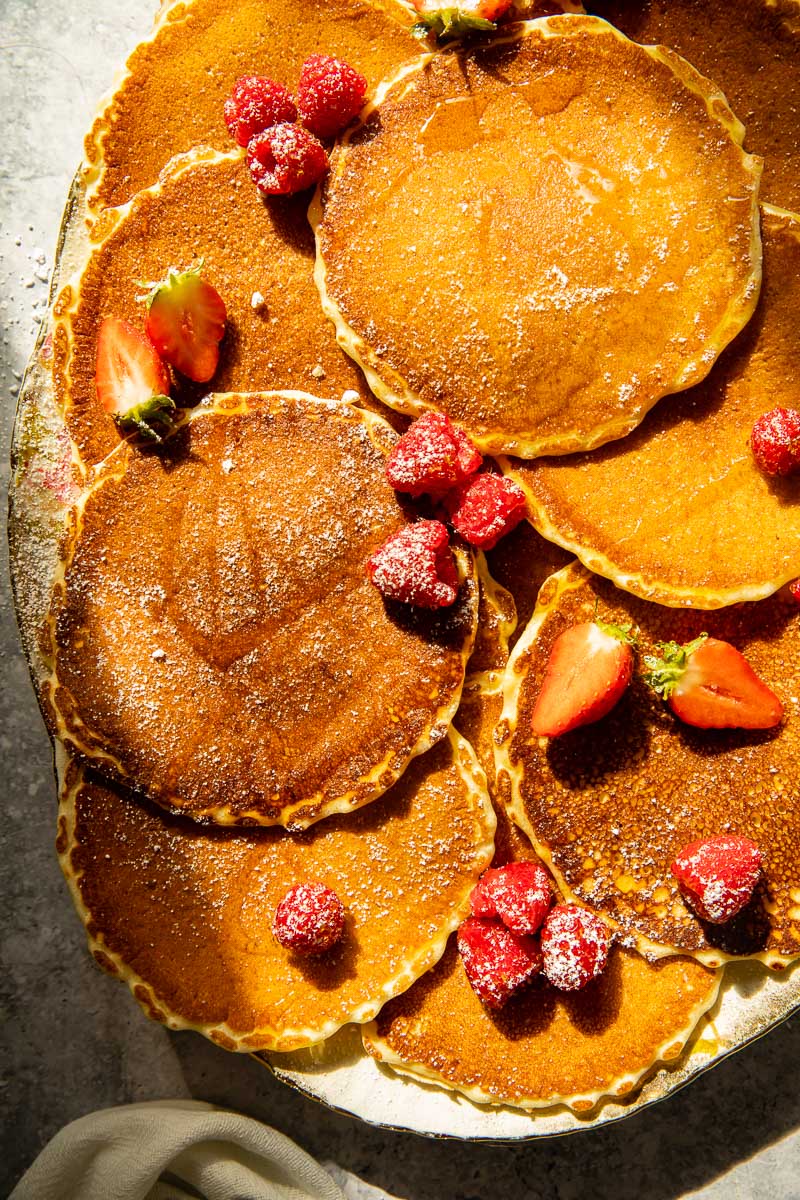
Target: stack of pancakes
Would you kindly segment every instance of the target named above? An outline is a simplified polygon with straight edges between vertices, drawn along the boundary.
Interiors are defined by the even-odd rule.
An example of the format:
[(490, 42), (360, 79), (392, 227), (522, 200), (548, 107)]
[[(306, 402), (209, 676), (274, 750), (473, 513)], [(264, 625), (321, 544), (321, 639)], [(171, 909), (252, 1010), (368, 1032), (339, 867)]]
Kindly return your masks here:
[[(716, 998), (727, 958), (748, 956), (778, 970), (800, 955), (800, 671), (798, 607), (783, 586), (800, 574), (800, 480), (762, 477), (747, 450), (753, 419), (774, 405), (798, 406), (800, 236), (799, 140), (800, 3), (749, 0), (732, 16), (722, 0), (590, 5), (600, 16), (519, 7), (494, 37), (441, 50), (411, 38), (412, 10), (375, 0), (184, 0), (162, 7), (152, 36), (136, 50), (86, 140), (83, 204), (89, 247), (74, 277), (62, 281), (53, 308), (52, 391), (69, 435), (78, 502), (71, 508), (42, 641), (45, 715), (66, 753), (57, 842), (62, 864), (97, 962), (127, 982), (148, 1014), (174, 1028), (195, 1028), (230, 1050), (290, 1051), (316, 1044), (355, 1021), (373, 1058), (486, 1103), (591, 1110), (603, 1096), (626, 1096), (660, 1063), (675, 1063)], [(529, 715), (552, 642), (565, 627), (590, 618), (598, 603), (604, 619), (637, 624), (644, 646), (705, 631), (738, 645), (785, 704), (785, 722), (768, 734), (681, 729), (639, 682), (604, 721), (548, 743), (532, 736)], [(432, 613), (383, 600), (364, 575), (368, 556), (418, 512), (386, 482), (384, 463), (410, 416), (444, 411), (526, 489), (530, 520), (486, 556), (458, 546), (459, 594), (453, 607)], [(494, 1015), (479, 1004), (456, 953), (454, 935), (486, 866), (540, 855), (552, 871), (556, 895), (598, 909), (618, 933), (607, 973), (572, 996), (538, 981)], [(140, 284), (199, 261), (229, 311), (219, 370), (209, 386), (182, 385), (180, 428), (158, 449), (122, 442), (93, 385), (98, 325), (110, 315), (141, 323)], [(369, 77), (371, 102), (334, 151), (331, 174), (314, 197), (260, 198), (226, 135), (221, 106), (238, 75), (265, 74), (291, 86), (311, 52), (338, 55)], [(751, 835), (765, 852), (764, 883), (740, 919), (715, 930), (686, 909), (668, 869), (675, 852), (694, 838), (727, 831)], [(290, 886), (312, 878), (335, 889), (348, 912), (344, 939), (327, 955), (303, 959), (280, 947), (270, 932), (276, 906)]]

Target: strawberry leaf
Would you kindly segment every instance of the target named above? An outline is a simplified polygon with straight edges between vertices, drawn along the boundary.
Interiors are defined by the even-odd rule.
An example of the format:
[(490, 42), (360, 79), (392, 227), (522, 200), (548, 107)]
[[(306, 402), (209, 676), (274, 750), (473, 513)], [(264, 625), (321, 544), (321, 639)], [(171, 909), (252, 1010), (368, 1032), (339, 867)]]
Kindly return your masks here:
[(421, 14), (419, 19), (409, 31), (415, 38), (423, 40), (432, 32), (439, 43), (463, 37), (474, 32), (491, 32), (497, 28), (495, 23), (484, 18), (478, 17), (455, 6), (438, 9), (432, 12)]
[(708, 639), (708, 633), (703, 633), (695, 640), (684, 645), (674, 642), (658, 643), (656, 648), (661, 657), (650, 655), (644, 656), (644, 663), (648, 670), (643, 673), (644, 682), (664, 700), (669, 698), (686, 670), (689, 658)]
[(622, 625), (618, 625), (601, 621), (595, 615), (594, 622), (599, 630), (607, 635), (615, 638), (621, 642), (628, 645), (635, 646), (638, 641), (639, 629), (631, 624)]
[(156, 395), (122, 413), (114, 413), (113, 417), (117, 425), (124, 433), (137, 436), (146, 441), (159, 443), (174, 429), (176, 408), (171, 398), (164, 395)]

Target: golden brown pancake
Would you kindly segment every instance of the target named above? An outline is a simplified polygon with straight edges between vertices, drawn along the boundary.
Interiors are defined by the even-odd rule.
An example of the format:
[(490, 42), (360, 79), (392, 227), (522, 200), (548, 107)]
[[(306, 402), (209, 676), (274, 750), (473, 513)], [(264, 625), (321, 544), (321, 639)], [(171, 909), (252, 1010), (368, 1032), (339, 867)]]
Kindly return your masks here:
[(582, 1114), (592, 1109), (603, 1096), (627, 1097), (659, 1063), (673, 1063), (683, 1052), (700, 1017), (715, 1003), (721, 976), (686, 958), (673, 958), (652, 964), (632, 951), (614, 947), (604, 974), (579, 992), (561, 994), (540, 979), (509, 1002), (497, 1015), (486, 1010), (470, 987), (452, 936), (442, 960), (407, 992), (388, 1003), (363, 1033), (366, 1051), (395, 1070), (461, 1092), (475, 1102), (533, 1109), (563, 1104)]
[(144, 327), (143, 282), (164, 278), (171, 266), (182, 269), (203, 259), (203, 274), (225, 299), (228, 317), (218, 370), (211, 382), (203, 387), (184, 385), (175, 393), (179, 401), (193, 404), (204, 391), (247, 391), (288, 388), (312, 391), (323, 398), (340, 399), (345, 392), (357, 393), (361, 403), (378, 408), (360, 372), (336, 344), (330, 326), (321, 311), (312, 276), (315, 243), (306, 218), (307, 196), (262, 200), (251, 182), (244, 158), (236, 151), (223, 155), (201, 149), (169, 166), (158, 185), (139, 194), (127, 208), (107, 212), (93, 230), (94, 249), (80, 274), (58, 295), (54, 336), (54, 387), (70, 432), (84, 462), (95, 465), (119, 444), (120, 438), (112, 419), (99, 404), (94, 383), (97, 335), (101, 319), (111, 315), (127, 319), (140, 329)]
[[(407, 987), (442, 955), (448, 936), (467, 912), (469, 892), (492, 856), (494, 819), (481, 770), (467, 744), (451, 732), (437, 747), (415, 761), (382, 800), (356, 814), (331, 818), (305, 833), (292, 835), (283, 830), (208, 830), (95, 782), (88, 782), (73, 766), (61, 802), (58, 845), (61, 862), (98, 963), (126, 981), (148, 1015), (175, 1028), (194, 1028), (230, 1050), (289, 1050), (325, 1039), (347, 1021), (368, 1021), (387, 999)], [(277, 904), (293, 884), (314, 879), (336, 890), (348, 914), (342, 942), (324, 955), (305, 959), (280, 947), (270, 932)]]
[(322, 52), (344, 59), (368, 78), (370, 95), (380, 80), (422, 51), (407, 31), (414, 19), (411, 10), (391, 0), (324, 0), (178, 0), (160, 12), (153, 34), (136, 48), (128, 60), (125, 75), (104, 106), (85, 141), (86, 179), (90, 185), (89, 206), (94, 210), (127, 202), (136, 192), (153, 184), (168, 159), (202, 142), (226, 151), (232, 144), (223, 117), (223, 104), (237, 78), (244, 75), (267, 75), (295, 91), (302, 63), (310, 54)]
[(588, 10), (612, 22), (630, 38), (645, 43), (662, 42), (682, 55), (704, 74), (715, 81), (724, 92), (734, 112), (746, 124), (746, 149), (765, 157), (761, 198), (788, 209), (800, 210), (800, 96), (797, 83), (800, 76), (800, 2), (794, 0), (698, 0), (587, 0)]
[(530, 518), (543, 534), (575, 553), (590, 568), (638, 595), (662, 604), (712, 608), (742, 600), (760, 599), (800, 574), (800, 477), (769, 477), (757, 468), (748, 443), (757, 416), (776, 406), (799, 406), (798, 365), (800, 358), (800, 219), (768, 207), (763, 214), (764, 280), (757, 313), (700, 385), (656, 408), (628, 438), (591, 453), (528, 464), (515, 460), (503, 464), (528, 494)]
[(487, 552), (487, 564), (492, 577), (513, 595), (519, 624), (509, 638), (512, 645), (527, 624), (534, 610), (539, 589), (544, 581), (553, 573), (572, 561), (574, 557), (552, 542), (545, 539), (527, 522), (523, 521), (491, 550)]
[[(730, 956), (751, 956), (777, 968), (800, 955), (800, 813), (796, 802), (800, 755), (800, 608), (783, 592), (762, 602), (706, 613), (667, 608), (634, 598), (576, 564), (554, 575), (542, 588), (537, 610), (510, 658), (504, 680), (505, 703), (495, 739), (498, 774), (510, 777), (510, 815), (527, 832), (568, 896), (599, 911), (648, 953), (687, 952), (714, 966)], [(768, 731), (703, 730), (681, 723), (636, 674), (625, 695), (606, 718), (555, 739), (535, 738), (531, 731), (531, 712), (554, 640), (566, 628), (594, 618), (596, 600), (598, 617), (605, 621), (639, 627), (638, 662), (661, 641), (686, 642), (704, 632), (738, 647), (760, 678), (780, 696), (785, 710), (782, 726)], [(764, 878), (749, 905), (733, 921), (716, 926), (702, 922), (685, 906), (669, 868), (676, 855), (689, 842), (725, 832), (753, 837), (764, 853)]]
[(504, 669), (509, 654), (509, 642), (516, 628), (517, 618), (514, 600), (510, 592), (495, 581), (490, 572), (486, 555), (479, 550), (476, 554), (476, 563), (479, 591), (478, 625), (471, 655), (467, 667), (467, 676), (476, 676)]
[(532, 456), (586, 449), (627, 434), (660, 397), (698, 382), (755, 309), (760, 273), (757, 195), (760, 164), (740, 151), (743, 130), (714, 86), (668, 50), (639, 47), (596, 18), (563, 15), (523, 24), (488, 47), (452, 50), (408, 67), (364, 115), (364, 123), (344, 136), (328, 181), (308, 214), (317, 227), (317, 283), (341, 344), (361, 363), (378, 398), (406, 414), (439, 409), (464, 426), (482, 450)]
[(415, 757), (444, 736), (455, 711), (474, 634), (478, 596), (470, 556), (456, 552), (462, 584), (454, 606), (434, 612), (383, 600), (364, 570), (369, 555), (406, 522), (407, 516), (385, 478), (384, 459), (397, 437), (381, 419), (357, 409), (291, 393), (218, 397), (215, 409), (200, 410), (155, 453), (125, 446), (77, 509), (51, 616), (55, 662), (49, 690), (59, 736), (107, 777), (138, 787), (159, 804), (201, 820), (305, 826), (333, 812), (346, 812), (380, 796)]

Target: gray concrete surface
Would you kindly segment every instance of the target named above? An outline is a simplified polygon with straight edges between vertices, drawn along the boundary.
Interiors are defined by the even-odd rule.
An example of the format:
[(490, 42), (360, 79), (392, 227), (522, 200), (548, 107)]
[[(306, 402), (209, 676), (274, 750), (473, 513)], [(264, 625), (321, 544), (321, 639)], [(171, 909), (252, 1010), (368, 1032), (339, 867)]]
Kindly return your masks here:
[[(228, 1055), (196, 1035), (169, 1033), (145, 1020), (126, 990), (93, 968), (53, 852), (55, 799), (48, 744), (18, 645), (3, 555), (0, 647), (3, 681), (0, 729), (2, 812), (0, 835), (2, 1053), (0, 1195), (6, 1192), (51, 1135), (65, 1122), (100, 1107), (136, 1100), (191, 1096), (234, 1107), (274, 1125), (330, 1164), (352, 1197), (373, 1195), (371, 1184), (405, 1200), (552, 1200), (594, 1197), (598, 1200), (671, 1200), (692, 1196), (736, 1200), (766, 1196), (800, 1200), (800, 1018), (794, 1019), (667, 1101), (614, 1127), (557, 1140), (514, 1147), (452, 1144), (381, 1132), (323, 1109), (282, 1086), (253, 1061)], [(0, 0), (0, 326), (0, 420), (3, 481), (8, 481), (8, 447), (18, 385), (45, 304), (46, 282), (62, 204), (95, 102), (151, 19), (148, 0), (121, 0), (112, 7), (95, 0), (64, 7), (47, 0)]]

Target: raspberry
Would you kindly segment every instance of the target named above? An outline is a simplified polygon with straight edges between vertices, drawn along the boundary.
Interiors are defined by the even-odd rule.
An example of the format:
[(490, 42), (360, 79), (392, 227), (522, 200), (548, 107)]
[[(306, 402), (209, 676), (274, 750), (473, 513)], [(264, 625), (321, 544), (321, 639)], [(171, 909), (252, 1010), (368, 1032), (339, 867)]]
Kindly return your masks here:
[(420, 607), (433, 609), (454, 604), (458, 589), (458, 579), (446, 528), (440, 521), (422, 520), (405, 527), (391, 537), (368, 559), (367, 570), (372, 581), (384, 597)]
[(460, 927), (458, 933), (458, 948), (470, 984), (482, 1003), (491, 1009), (499, 1009), (519, 990), (541, 971), (542, 955), (534, 939), (516, 934), (497, 921), (469, 917)]
[(225, 121), (232, 138), (241, 146), (247, 146), (254, 136), (266, 129), (279, 124), (296, 122), (297, 110), (291, 95), (286, 87), (265, 77), (255, 76), (246, 76), (237, 80), (233, 87), (231, 96), (225, 101), (224, 108)]
[(477, 471), (482, 463), (482, 457), (464, 432), (454, 426), (447, 415), (430, 412), (415, 421), (399, 440), (387, 461), (386, 473), (392, 487), (415, 498), (426, 493), (433, 496), (441, 495), (456, 485), (465, 481)]
[(511, 480), (499, 475), (483, 473), (462, 484), (444, 499), (444, 503), (454, 528), (467, 542), (481, 549), (492, 549), (502, 537), (513, 529), (525, 517), (526, 505), (525, 496), (521, 488)]
[(328, 158), (322, 145), (314, 136), (298, 125), (283, 123), (268, 128), (251, 139), (247, 151), (247, 160), (252, 178), (261, 192), (267, 194), (295, 194), (318, 182), (328, 169)]
[(316, 54), (309, 57), (302, 66), (298, 88), (298, 107), (302, 123), (319, 138), (332, 138), (338, 133), (361, 111), (366, 93), (367, 79), (344, 62), (328, 55)]
[(714, 924), (721, 924), (731, 919), (749, 902), (761, 873), (762, 854), (757, 845), (749, 838), (736, 835), (722, 835), (709, 839), (696, 841), (683, 848), (671, 866), (672, 873), (677, 879), (684, 899), (700, 918)]
[(344, 929), (345, 913), (341, 901), (333, 890), (318, 882), (309, 882), (296, 885), (287, 892), (277, 908), (273, 924), (273, 935), (282, 946), (298, 953), (311, 955), (325, 952), (340, 940)]
[(545, 868), (538, 862), (526, 861), (512, 863), (506, 866), (488, 870), (482, 877), (471, 895), (471, 914), (476, 917), (487, 918), (498, 917), (513, 933), (531, 935), (538, 931), (546, 915), (552, 900), (549, 877)]
[(554, 907), (545, 920), (541, 935), (544, 974), (552, 985), (563, 991), (573, 991), (582, 988), (603, 971), (607, 961), (611, 940), (609, 928), (604, 920), (591, 911), (576, 905), (561, 904)]
[(780, 408), (775, 408), (756, 419), (750, 438), (752, 452), (759, 468), (767, 474), (785, 476), (791, 474), (800, 467), (800, 410)]
[(800, 605), (800, 577), (789, 584), (789, 595)]

